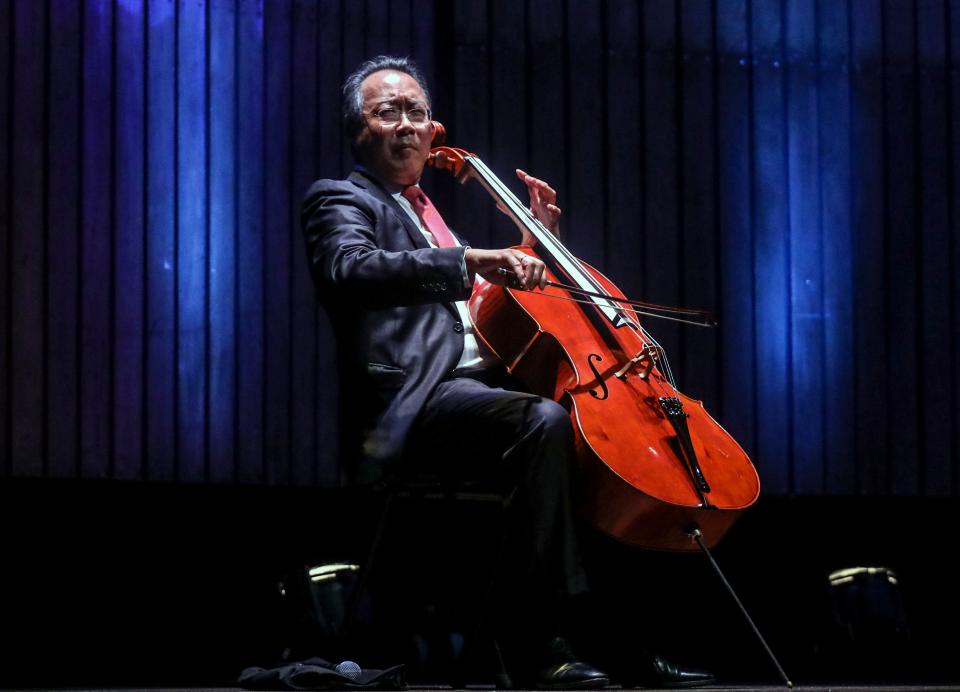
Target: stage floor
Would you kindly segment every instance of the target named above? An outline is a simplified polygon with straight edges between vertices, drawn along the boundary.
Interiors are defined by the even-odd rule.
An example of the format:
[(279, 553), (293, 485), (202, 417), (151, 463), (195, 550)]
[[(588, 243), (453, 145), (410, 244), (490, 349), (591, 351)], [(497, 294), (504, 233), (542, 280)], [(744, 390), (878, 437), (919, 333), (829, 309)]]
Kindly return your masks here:
[[(478, 584), (490, 578), (482, 557), (494, 553), (477, 547), (487, 507), (464, 507), (455, 541), (420, 540), (419, 530), (433, 520), (425, 507), (402, 505), (395, 533), (409, 530), (419, 540), (394, 542), (379, 564), (405, 567), (380, 570), (383, 599), (371, 599), (354, 640), (330, 645), (321, 637), (337, 609), (336, 591), (324, 592), (323, 608), (279, 597), (277, 583), (307, 566), (362, 559), (368, 527), (347, 522), (345, 517), (376, 515), (348, 505), (343, 497), (270, 489), (211, 489), (83, 484), (43, 485), (0, 483), (0, 526), (22, 526), (25, 518), (45, 517), (5, 537), (0, 584), (0, 611), (7, 636), (0, 668), (0, 689), (197, 691), (238, 690), (237, 678), (244, 669), (318, 654), (330, 660), (350, 659), (375, 668), (406, 662), (409, 690), (444, 690), (438, 683), (454, 679), (493, 683), (493, 658), (479, 635), (470, 657), (465, 642), (478, 621)], [(929, 498), (772, 498), (744, 516), (715, 555), (784, 668), (802, 691), (960, 690), (956, 653), (956, 623), (960, 621), (960, 594), (939, 534), (929, 527), (952, 525), (957, 500)], [(634, 634), (648, 635), (665, 659), (715, 672), (720, 682), (709, 690), (782, 690), (776, 671), (702, 556), (646, 553), (597, 539), (587, 544), (594, 557), (598, 616), (577, 651), (619, 680), (614, 668), (629, 666)], [(900, 578), (904, 631), (883, 598), (866, 599), (856, 641), (836, 618), (847, 614), (827, 580), (832, 570), (859, 565), (890, 566)], [(134, 541), (127, 536), (126, 525), (137, 528)]]
[[(797, 685), (792, 689), (798, 692), (955, 692), (960, 690), (960, 683), (953, 685), (912, 685), (908, 684), (888, 685), (865, 685), (851, 684), (829, 685)], [(55, 691), (50, 688), (49, 692), (205, 692), (245, 692), (243, 688), (237, 687), (174, 687), (152, 688), (137, 687), (139, 688), (59, 688)], [(781, 692), (787, 689), (785, 685), (732, 685), (716, 684), (695, 689), (708, 690), (712, 692)], [(407, 687), (405, 692), (436, 692), (440, 690), (452, 690), (452, 687), (440, 685), (420, 686), (414, 684)], [(466, 686), (466, 690), (495, 690), (493, 686), (478, 686)], [(619, 686), (611, 686), (604, 689), (612, 690), (631, 689), (658, 689), (656, 688), (623, 688)]]

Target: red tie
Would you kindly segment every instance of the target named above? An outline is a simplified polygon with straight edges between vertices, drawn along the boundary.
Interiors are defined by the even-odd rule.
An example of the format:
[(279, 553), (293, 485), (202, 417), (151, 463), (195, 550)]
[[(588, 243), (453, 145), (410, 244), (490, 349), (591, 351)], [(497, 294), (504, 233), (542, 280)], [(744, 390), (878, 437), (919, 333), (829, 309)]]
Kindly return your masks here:
[(453, 247), (458, 245), (442, 218), (423, 191), (417, 186), (409, 186), (402, 191), (402, 195), (407, 199), (427, 230), (432, 234), (438, 247), (442, 248)]

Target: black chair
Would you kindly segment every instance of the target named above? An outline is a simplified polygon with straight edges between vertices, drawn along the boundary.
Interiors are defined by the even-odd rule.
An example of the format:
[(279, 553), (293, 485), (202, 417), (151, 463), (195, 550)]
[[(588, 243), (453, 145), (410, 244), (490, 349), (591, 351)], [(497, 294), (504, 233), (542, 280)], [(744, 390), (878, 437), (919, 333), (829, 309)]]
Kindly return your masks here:
[[(391, 552), (390, 547), (396, 548), (395, 540), (400, 537), (392, 528), (394, 519), (403, 515), (403, 508), (422, 510), (427, 507), (435, 528), (437, 519), (442, 520), (445, 529), (456, 523), (465, 508), (478, 505), (495, 506), (499, 522), (502, 518), (502, 510), (506, 497), (501, 489), (492, 487), (488, 482), (458, 480), (454, 481), (429, 474), (417, 474), (408, 476), (397, 476), (381, 484), (373, 491), (380, 496), (378, 514), (365, 556), (358, 571), (341, 630), (341, 636), (345, 639), (351, 635), (368, 592), (371, 579), (376, 572), (382, 568), (381, 563)], [(486, 650), (479, 658), (490, 659), (498, 687), (509, 687), (510, 683), (496, 642), (493, 637), (484, 635), (485, 625), (484, 614), (489, 610), (498, 575), (497, 569), (507, 536), (501, 527), (497, 546), (492, 553), (474, 557), (473, 562), (483, 561), (489, 572), (482, 581), (483, 591), (479, 618), (471, 624), (468, 646)], [(466, 680), (468, 664), (458, 661), (448, 671), (455, 678), (450, 682), (456, 687), (462, 687)], [(434, 537), (435, 531), (428, 527), (422, 531), (410, 532), (406, 535)], [(448, 554), (454, 546), (441, 544)]]

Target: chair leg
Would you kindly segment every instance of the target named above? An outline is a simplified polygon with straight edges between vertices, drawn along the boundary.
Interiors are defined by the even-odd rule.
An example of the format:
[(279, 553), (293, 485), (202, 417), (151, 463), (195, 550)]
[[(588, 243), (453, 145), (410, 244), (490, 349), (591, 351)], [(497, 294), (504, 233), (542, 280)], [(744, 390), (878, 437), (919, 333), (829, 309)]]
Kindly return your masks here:
[(365, 593), (368, 581), (379, 553), (390, 512), (396, 493), (395, 489), (389, 489), (385, 498), (370, 546), (367, 552), (366, 558), (361, 566), (340, 631), (341, 639), (348, 635), (353, 626), (362, 599)]
[(490, 622), (489, 615), (493, 612), (494, 598), (501, 574), (501, 568), (509, 538), (509, 530), (505, 523), (501, 530), (500, 540), (493, 562), (493, 568), (489, 576), (483, 600), (483, 605), (479, 620), (475, 623), (473, 638), (475, 644), (481, 641), (486, 629), (495, 659), (495, 683), (497, 689), (514, 689), (514, 683), (507, 669), (495, 624)]

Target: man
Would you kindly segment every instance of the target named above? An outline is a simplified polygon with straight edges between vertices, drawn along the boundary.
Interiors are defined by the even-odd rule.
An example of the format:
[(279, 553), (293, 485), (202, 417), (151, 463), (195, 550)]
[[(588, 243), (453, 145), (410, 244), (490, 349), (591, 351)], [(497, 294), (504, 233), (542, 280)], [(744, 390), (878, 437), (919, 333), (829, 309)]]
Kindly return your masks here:
[[(605, 673), (576, 658), (561, 635), (576, 598), (588, 591), (572, 514), (573, 435), (568, 413), (560, 404), (523, 392), (475, 335), (465, 305), (476, 280), (504, 282), (503, 269), (527, 288), (544, 287), (543, 261), (511, 249), (482, 250), (466, 246), (453, 236), (419, 186), (433, 137), (429, 95), (423, 77), (407, 59), (381, 56), (361, 65), (344, 83), (343, 118), (357, 168), (345, 181), (319, 180), (307, 192), (301, 213), (312, 277), (336, 332), (342, 387), (343, 448), (353, 480), (373, 483), (406, 463), (425, 465), (452, 478), (494, 474), (509, 485), (508, 530), (512, 572), (519, 575), (509, 603), (516, 620), (500, 632), (512, 672), (520, 683), (555, 689), (603, 687), (610, 681)], [(550, 231), (558, 232), (560, 214), (553, 188), (519, 169), (517, 175), (529, 190), (532, 212)], [(712, 681), (709, 675), (679, 669), (659, 659), (652, 660), (657, 683), (690, 685)]]

